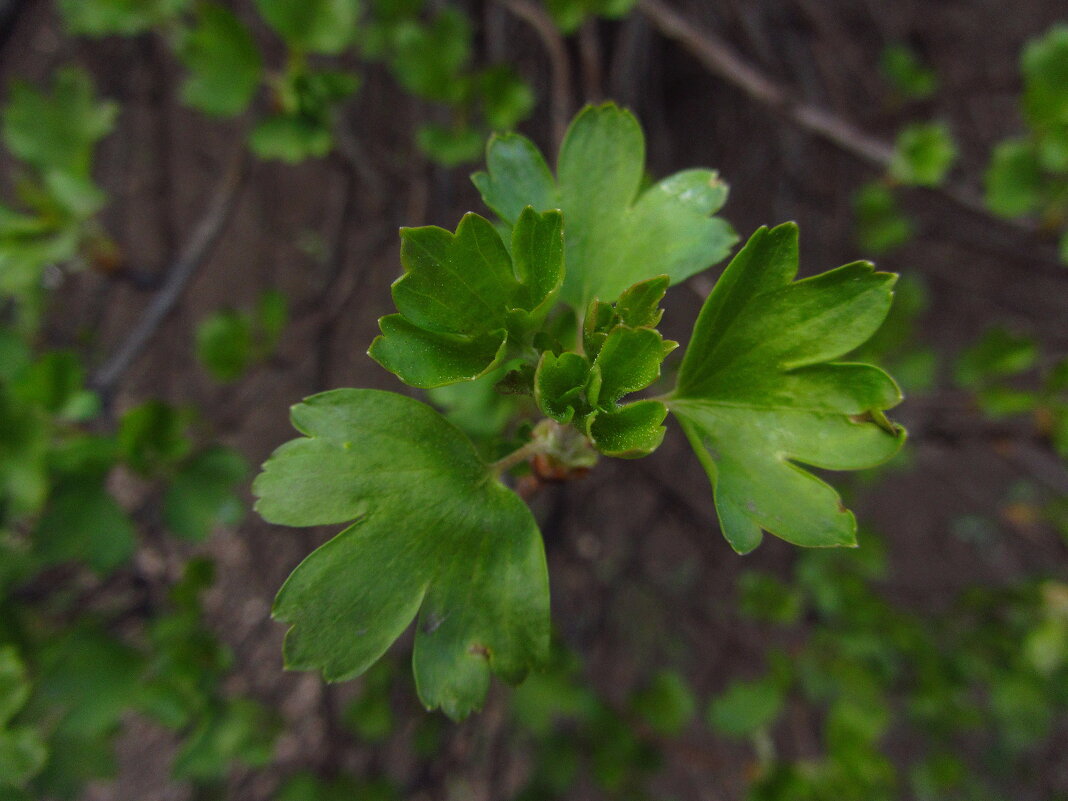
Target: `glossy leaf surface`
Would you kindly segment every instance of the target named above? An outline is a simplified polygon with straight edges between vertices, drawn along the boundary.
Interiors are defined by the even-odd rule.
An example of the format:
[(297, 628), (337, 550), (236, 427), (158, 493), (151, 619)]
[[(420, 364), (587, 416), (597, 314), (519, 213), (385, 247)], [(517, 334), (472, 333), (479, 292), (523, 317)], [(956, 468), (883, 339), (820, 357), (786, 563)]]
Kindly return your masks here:
[(510, 490), (497, 482), (465, 436), (428, 406), (398, 395), (372, 390), (337, 390), (312, 397), (293, 409), (293, 423), (306, 436), (277, 448), (254, 485), (258, 511), (271, 522), (298, 526), (356, 522), (313, 553), (296, 569), (276, 597), (275, 618), (293, 624), (284, 647), (290, 668), (320, 670), (330, 680), (355, 677), (374, 663), (418, 615), (413, 661), (417, 687), (424, 704), (459, 719), (483, 703), (491, 671), (512, 682), (545, 660), (548, 649), (548, 592), (546, 566), (539, 531), (526, 505)]
[(811, 546), (854, 545), (856, 522), (831, 487), (798, 465), (840, 470), (867, 468), (890, 458), (903, 443), (904, 431), (887, 422), (882, 412), (902, 400), (898, 388), (888, 375), (872, 365), (833, 362), (864, 342), (878, 328), (890, 308), (894, 275), (874, 272), (870, 263), (858, 262), (794, 283), (798, 265), (797, 226), (788, 223), (771, 230), (760, 228), (728, 266), (701, 311), (679, 373), (677, 389), (668, 401), (713, 483), (717, 512), (723, 533), (734, 548), (744, 553), (758, 546), (764, 529), (795, 544)]
[(567, 275), (559, 298), (581, 312), (592, 298), (614, 299), (630, 285), (666, 273), (674, 284), (724, 259), (737, 239), (727, 222), (711, 216), (726, 201), (727, 187), (713, 170), (688, 170), (669, 177), (640, 192), (645, 166), (645, 140), (639, 124), (631, 113), (612, 104), (587, 107), (571, 123), (559, 154), (556, 180), (536, 146), (516, 133), (493, 138), (487, 148), (487, 171), (472, 176), (487, 205), (512, 225), (528, 204), (540, 211), (559, 208), (564, 215)]

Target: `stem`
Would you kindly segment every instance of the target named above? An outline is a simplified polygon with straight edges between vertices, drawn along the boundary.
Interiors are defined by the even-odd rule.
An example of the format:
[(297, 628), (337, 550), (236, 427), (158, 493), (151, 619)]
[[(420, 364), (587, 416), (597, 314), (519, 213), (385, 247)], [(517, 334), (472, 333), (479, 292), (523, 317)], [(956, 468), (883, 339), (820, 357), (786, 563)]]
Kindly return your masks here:
[(490, 464), (491, 471), (495, 478), (499, 478), (505, 472), (517, 465), (532, 458), (536, 455), (543, 452), (544, 446), (542, 442), (536, 440), (532, 440), (519, 448), (496, 461)]

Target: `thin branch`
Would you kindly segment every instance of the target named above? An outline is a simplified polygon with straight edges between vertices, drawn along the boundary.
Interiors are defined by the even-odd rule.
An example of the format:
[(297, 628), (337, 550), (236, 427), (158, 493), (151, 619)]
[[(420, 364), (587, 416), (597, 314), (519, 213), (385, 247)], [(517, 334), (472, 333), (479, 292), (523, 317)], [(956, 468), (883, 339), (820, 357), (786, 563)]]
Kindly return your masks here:
[(571, 99), (572, 71), (566, 45), (557, 27), (551, 18), (541, 6), (527, 0), (496, 0), (514, 15), (528, 23), (536, 32), (548, 56), (552, 73), (551, 90), (551, 115), (554, 143), (558, 148), (563, 139), (571, 114)]
[(198, 269), (211, 252), (232, 212), (245, 176), (248, 163), (247, 151), (242, 145), (223, 177), (205, 211), (180, 255), (167, 272), (166, 278), (159, 291), (152, 299), (138, 323), (112, 354), (91, 377), (90, 385), (105, 396), (110, 393), (120, 379), (146, 347), (161, 325), (171, 312)]
[[(895, 152), (892, 145), (865, 132), (848, 121), (825, 109), (795, 101), (787, 90), (749, 63), (726, 42), (674, 10), (662, 0), (639, 0), (638, 8), (665, 36), (683, 45), (706, 69), (739, 89), (751, 98), (801, 128), (881, 170), (888, 168)], [(1021, 232), (1035, 235), (1037, 228), (1029, 222), (996, 217), (988, 211), (980, 198), (962, 188), (946, 186), (929, 190), (969, 213)]]

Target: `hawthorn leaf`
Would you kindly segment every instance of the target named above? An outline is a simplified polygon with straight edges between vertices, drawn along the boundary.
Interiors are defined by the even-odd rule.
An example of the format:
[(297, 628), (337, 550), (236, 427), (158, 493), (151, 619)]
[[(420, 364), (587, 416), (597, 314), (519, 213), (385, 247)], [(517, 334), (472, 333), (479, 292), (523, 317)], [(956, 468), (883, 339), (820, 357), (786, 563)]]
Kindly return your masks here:
[(666, 430), (662, 424), (668, 412), (664, 403), (654, 400), (641, 400), (610, 410), (592, 413), (586, 420), (586, 433), (598, 451), (608, 456), (618, 458), (640, 458), (648, 455), (657, 449), (665, 436)]
[(114, 102), (96, 100), (92, 80), (85, 71), (75, 68), (64, 68), (55, 74), (50, 93), (43, 92), (20, 80), (11, 85), (9, 101), (3, 111), (3, 141), (15, 156), (45, 172), (55, 170), (84, 178), (89, 178), (92, 156), (95, 144), (112, 130), (119, 108)]
[(262, 59), (252, 35), (232, 11), (216, 3), (205, 3), (198, 6), (196, 26), (189, 31), (181, 42), (178, 50), (180, 59), (191, 73), (182, 86), (182, 96), (185, 103), (208, 114), (225, 117), (239, 114), (247, 108), (259, 87), (262, 68)]
[(875, 366), (831, 361), (858, 347), (875, 332), (889, 311), (896, 275), (874, 272), (871, 263), (858, 262), (800, 281), (794, 281), (798, 266), (798, 232), (795, 224), (787, 223), (772, 229), (760, 228), (728, 266), (704, 304), (680, 368), (677, 387), (668, 400), (669, 409), (679, 420), (713, 485), (717, 514), (725, 537), (738, 552), (745, 553), (759, 545), (763, 529), (799, 546), (855, 545), (856, 521), (831, 487), (799, 465), (836, 470), (863, 469), (888, 460), (904, 442), (904, 430), (886, 420), (884, 412), (901, 401), (900, 391), (892, 378)]
[(300, 526), (352, 522), (350, 526), (303, 560), (279, 592), (273, 616), (292, 625), (286, 639), (285, 656), (290, 669), (319, 669), (329, 681), (355, 677), (372, 665), (418, 614), (413, 660), (417, 691), (427, 708), (439, 707), (452, 718), (462, 718), (483, 703), (491, 671), (512, 683), (521, 680), (528, 670), (544, 663), (548, 654), (548, 579), (542, 542), (531, 512), (515, 493), (497, 482), (470, 442), (458, 429), (425, 404), (389, 392), (345, 388), (313, 396), (292, 409), (293, 423), (305, 436), (278, 447), (253, 485), (259, 513), (270, 522)]
[(660, 275), (634, 285), (621, 294), (615, 305), (615, 311), (624, 325), (635, 327), (655, 327), (664, 315), (660, 305), (670, 284), (670, 276)]
[(434, 226), (402, 229), (401, 261), (406, 273), (393, 284), (392, 294), (399, 313), (379, 320), (381, 332), (369, 349), (370, 356), (411, 386), (430, 388), (478, 378), (503, 363), (509, 336), (520, 337), (537, 327), (548, 312), (562, 282), (564, 253), (560, 213), (553, 211), (539, 214), (530, 209), (521, 213), (513, 231), (512, 256), (492, 223), (476, 214), (465, 215), (454, 234)]
[(358, 0), (256, 0), (257, 8), (266, 21), (291, 48), (304, 51), (332, 55), (339, 54), (353, 42), (357, 27), (361, 4)]
[(535, 373), (534, 384), (534, 396), (539, 408), (544, 414), (560, 423), (569, 423), (575, 417), (576, 413), (586, 409), (581, 396), (589, 378), (590, 366), (585, 358), (575, 352), (564, 352), (558, 355), (546, 350), (542, 355)]
[(664, 339), (658, 331), (652, 328), (635, 328), (619, 325), (610, 332), (602, 345), (592, 366), (588, 390), (588, 397), (591, 405), (604, 410), (610, 410), (624, 395), (646, 388), (659, 378), (661, 362), (679, 343)]
[(942, 184), (958, 155), (957, 147), (947, 125), (943, 123), (917, 123), (905, 127), (897, 136), (894, 155), (889, 168), (890, 176), (905, 184), (932, 187)]
[(48, 506), (39, 521), (34, 534), (36, 556), (48, 564), (78, 559), (85, 562), (101, 575), (106, 575), (130, 559), (136, 547), (136, 530), (123, 509), (105, 489), (102, 479), (97, 477), (77, 477), (60, 483), (54, 490)]
[(559, 298), (581, 312), (593, 298), (615, 298), (630, 285), (666, 273), (674, 284), (723, 259), (738, 239), (728, 223), (711, 215), (726, 201), (727, 187), (714, 170), (688, 170), (672, 175), (640, 193), (645, 164), (645, 140), (639, 124), (631, 112), (610, 103), (586, 107), (570, 124), (559, 154), (556, 182), (536, 146), (514, 133), (492, 138), (487, 148), (487, 171), (471, 177), (487, 205), (510, 225), (527, 204), (538, 210), (561, 209), (566, 227), (566, 276)]
[(240, 521), (245, 511), (244, 505), (235, 493), (236, 487), (248, 474), (248, 464), (237, 451), (217, 445), (204, 451), (182, 466), (164, 496), (162, 513), (165, 523), (178, 536), (194, 541), (206, 540), (217, 525), (234, 525)]

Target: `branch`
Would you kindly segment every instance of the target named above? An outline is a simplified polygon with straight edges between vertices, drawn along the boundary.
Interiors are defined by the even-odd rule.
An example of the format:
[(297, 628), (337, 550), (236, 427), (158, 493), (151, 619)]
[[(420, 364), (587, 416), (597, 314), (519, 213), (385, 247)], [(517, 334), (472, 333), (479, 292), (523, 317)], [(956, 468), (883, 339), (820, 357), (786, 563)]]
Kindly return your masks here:
[(551, 91), (551, 114), (554, 143), (558, 149), (564, 137), (571, 115), (571, 102), (570, 98), (572, 81), (570, 61), (564, 40), (554, 22), (541, 6), (526, 0), (497, 0), (501, 5), (517, 17), (525, 21), (534, 29), (546, 50), (552, 72)]
[(90, 387), (104, 395), (110, 393), (123, 375), (143, 351), (174, 307), (197, 270), (209, 255), (231, 214), (246, 174), (248, 163), (247, 150), (242, 145), (220, 182), (211, 200), (179, 257), (167, 271), (166, 277), (159, 291), (149, 304), (138, 323), (90, 379)]
[[(661, 0), (639, 0), (638, 8), (666, 37), (680, 43), (709, 71), (741, 90), (752, 99), (801, 128), (880, 170), (887, 170), (895, 153), (892, 145), (868, 134), (848, 121), (825, 109), (793, 100), (786, 88), (778, 84), (745, 60), (726, 42), (687, 19)], [(1035, 234), (1038, 228), (1026, 221), (996, 217), (986, 208), (981, 199), (965, 189), (950, 186), (928, 189), (964, 211), (1023, 233)]]

